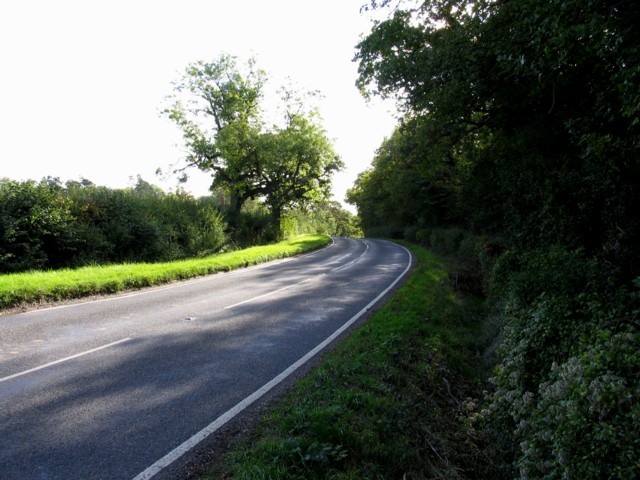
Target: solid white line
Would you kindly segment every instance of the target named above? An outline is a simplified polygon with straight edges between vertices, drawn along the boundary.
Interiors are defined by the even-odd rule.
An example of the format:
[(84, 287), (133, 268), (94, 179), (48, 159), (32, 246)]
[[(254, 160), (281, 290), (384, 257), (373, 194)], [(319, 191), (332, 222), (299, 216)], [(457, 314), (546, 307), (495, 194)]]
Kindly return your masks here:
[(403, 272), (382, 292), (353, 317), (320, 344), (269, 382), (237, 404), (200, 431), (135, 477), (133, 480), (147, 480), (153, 477), (180, 457), (190, 450), (267, 393), (316, 355), (352, 325), (396, 285), (411, 268), (411, 253), (404, 246), (398, 245), (409, 254), (409, 263)]
[(132, 338), (125, 338), (115, 342), (105, 345), (86, 351), (67, 357), (30, 369), (8, 376), (0, 378), (0, 383), (21, 376), (58, 364), (104, 349), (129, 341)]

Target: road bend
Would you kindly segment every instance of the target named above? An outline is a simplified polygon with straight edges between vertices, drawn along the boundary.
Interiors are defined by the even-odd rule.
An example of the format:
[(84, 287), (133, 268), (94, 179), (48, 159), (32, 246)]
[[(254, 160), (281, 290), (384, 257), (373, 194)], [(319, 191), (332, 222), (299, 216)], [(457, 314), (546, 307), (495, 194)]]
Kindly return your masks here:
[(394, 243), (378, 240), (336, 238), (331, 246), (306, 255), (129, 294), (0, 317), (0, 480), (138, 479), (160, 478), (177, 459), (186, 457), (194, 446), (215, 435), (215, 431), (312, 357), (344, 329), (378, 301), (386, 291), (406, 276), (412, 259), (408, 250)]

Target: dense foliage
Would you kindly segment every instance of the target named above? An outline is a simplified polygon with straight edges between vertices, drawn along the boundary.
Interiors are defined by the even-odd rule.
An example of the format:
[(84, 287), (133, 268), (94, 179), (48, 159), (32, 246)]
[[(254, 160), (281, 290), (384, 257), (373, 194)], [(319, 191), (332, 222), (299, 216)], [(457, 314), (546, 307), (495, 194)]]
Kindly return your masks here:
[(461, 281), (470, 276), (488, 293), (501, 344), (496, 361), (495, 388), (490, 402), (493, 424), (505, 441), (506, 459), (520, 478), (637, 478), (640, 468), (640, 393), (639, 328), (640, 222), (637, 213), (640, 201), (640, 33), (636, 26), (640, 18), (640, 4), (634, 1), (566, 0), (441, 0), (384, 2), (374, 8), (393, 6), (386, 21), (378, 22), (358, 46), (359, 86), (366, 95), (396, 96), (404, 114), (402, 124), (381, 146), (370, 170), (362, 172), (347, 198), (357, 206), (365, 232), (401, 236), (457, 252), (466, 261)]
[(229, 199), (219, 195), (196, 198), (184, 193), (167, 193), (139, 178), (133, 188), (115, 189), (95, 185), (88, 180), (63, 182), (55, 178), (45, 178), (38, 182), (0, 179), (0, 273), (125, 262), (156, 262), (204, 256), (224, 250), (269, 243), (279, 238), (306, 233), (320, 233), (343, 236), (356, 236), (361, 233), (355, 217), (334, 202), (317, 203), (305, 209), (292, 209), (283, 217), (281, 228), (274, 229), (270, 213), (260, 202), (248, 202), (239, 213), (228, 208)]
[(61, 183), (58, 179), (46, 178), (39, 182), (0, 180), (0, 272), (6, 272), (75, 266), (97, 263), (167, 260), (208, 254), (219, 251), (227, 242), (226, 223), (218, 208), (208, 198), (196, 199), (184, 194), (168, 194), (140, 179), (134, 188), (113, 189), (97, 186), (88, 181)]

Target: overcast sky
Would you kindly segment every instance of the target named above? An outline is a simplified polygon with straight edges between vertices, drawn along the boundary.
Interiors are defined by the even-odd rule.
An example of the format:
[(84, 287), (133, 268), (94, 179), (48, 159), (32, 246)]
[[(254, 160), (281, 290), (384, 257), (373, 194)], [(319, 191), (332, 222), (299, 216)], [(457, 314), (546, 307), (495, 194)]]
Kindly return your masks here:
[[(65, 180), (84, 178), (114, 188), (129, 186), (137, 175), (168, 190), (176, 186), (175, 179), (163, 180), (154, 174), (158, 167), (166, 171), (185, 154), (177, 127), (158, 114), (164, 98), (172, 92), (171, 84), (189, 63), (199, 60), (211, 61), (222, 53), (237, 55), (241, 63), (253, 56), (267, 73), (274, 88), (286, 82), (287, 78), (302, 88), (320, 90), (326, 98), (318, 103), (325, 127), (348, 168), (334, 179), (334, 197), (340, 201), (359, 173), (369, 166), (377, 146), (394, 130), (393, 104), (377, 102), (368, 105), (356, 89), (357, 66), (352, 60), (359, 37), (370, 30), (371, 19), (358, 11), (365, 0), (77, 0), (0, 0), (0, 176), (18, 180), (55, 176)], [(211, 178), (194, 170), (186, 188), (195, 195), (205, 195)]]

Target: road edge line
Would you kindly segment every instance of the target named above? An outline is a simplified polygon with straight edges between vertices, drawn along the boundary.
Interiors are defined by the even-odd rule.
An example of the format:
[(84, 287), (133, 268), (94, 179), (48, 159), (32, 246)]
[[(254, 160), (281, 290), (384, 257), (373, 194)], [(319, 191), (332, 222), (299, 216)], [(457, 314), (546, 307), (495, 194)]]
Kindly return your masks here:
[(331, 335), (301, 358), (259, 389), (244, 399), (197, 433), (133, 478), (132, 480), (147, 480), (153, 477), (208, 437), (245, 409), (258, 400), (292, 374), (331, 343), (368, 311), (394, 287), (407, 273), (412, 268), (413, 258), (411, 251), (405, 247), (389, 241), (402, 249), (409, 255), (409, 261), (407, 266), (404, 270), (388, 287)]

